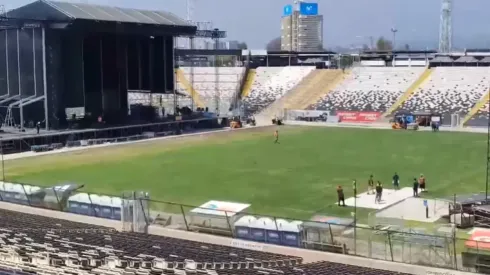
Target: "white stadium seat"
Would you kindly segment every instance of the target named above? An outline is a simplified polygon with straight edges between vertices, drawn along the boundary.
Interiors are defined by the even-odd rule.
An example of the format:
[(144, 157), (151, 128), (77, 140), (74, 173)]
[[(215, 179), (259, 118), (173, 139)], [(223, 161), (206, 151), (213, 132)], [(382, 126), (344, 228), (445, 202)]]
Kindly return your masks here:
[(295, 67), (261, 67), (257, 68), (255, 78), (250, 93), (243, 101), (246, 115), (256, 114), (273, 102), (281, 97), (296, 86), (299, 82), (315, 69), (315, 67), (308, 66), (302, 67), (299, 66)]
[(332, 112), (339, 111), (379, 112), (385, 112), (410, 86), (421, 75), (425, 68), (415, 67), (363, 67), (354, 69), (344, 82), (331, 91), (323, 98), (318, 102), (310, 107), (310, 109), (323, 110)]
[[(217, 109), (216, 102), (216, 96), (219, 96), (219, 110), (221, 114), (225, 114), (228, 112), (235, 97), (240, 94), (240, 85), (245, 71), (245, 67), (193, 67), (193, 79), (191, 73), (192, 71), (190, 67), (181, 67), (186, 78), (189, 83), (193, 83), (194, 88), (203, 102), (213, 113)], [(182, 85), (178, 85), (179, 92), (185, 94), (189, 94)], [(218, 77), (216, 76), (216, 72), (218, 72)]]
[(476, 114), (475, 114), (466, 122), (465, 126), (476, 127), (486, 127), (488, 126), (489, 116), (489, 104), (488, 102), (481, 107), (480, 107)]
[(434, 69), (428, 81), (420, 87), (416, 93), (406, 101), (402, 105), (397, 111), (419, 112), (433, 112), (442, 114), (443, 118), (442, 124), (450, 124), (451, 114), (459, 114), (462, 119), (484, 95), (485, 96), (489, 89), (490, 71), (490, 67), (439, 67)]

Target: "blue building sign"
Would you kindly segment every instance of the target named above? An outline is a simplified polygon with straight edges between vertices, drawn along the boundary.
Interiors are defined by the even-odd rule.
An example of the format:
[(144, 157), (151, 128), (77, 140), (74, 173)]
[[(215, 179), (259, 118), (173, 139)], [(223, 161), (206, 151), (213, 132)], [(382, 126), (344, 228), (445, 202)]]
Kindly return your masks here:
[(316, 3), (312, 3), (300, 2), (299, 10), (301, 15), (318, 15), (318, 4)]
[(288, 16), (292, 14), (293, 13), (293, 9), (292, 5), (286, 5), (285, 7), (284, 5), (283, 12), (283, 16)]

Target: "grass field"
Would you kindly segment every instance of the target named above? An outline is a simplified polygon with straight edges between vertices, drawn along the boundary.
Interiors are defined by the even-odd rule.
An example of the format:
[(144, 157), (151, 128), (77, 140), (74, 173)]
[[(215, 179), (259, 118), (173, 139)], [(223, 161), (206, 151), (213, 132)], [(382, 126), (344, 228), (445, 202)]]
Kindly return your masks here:
[(486, 171), (486, 134), (445, 133), (335, 128), (282, 127), (279, 145), (274, 145), (272, 137), (273, 128), (248, 130), (207, 135), (88, 150), (9, 161), (5, 165), (6, 180), (46, 186), (67, 182), (85, 184), (85, 191), (118, 195), (127, 190), (142, 190), (150, 192), (152, 198), (191, 205), (199, 205), (211, 199), (251, 203), (253, 212), (295, 218), (310, 218), (314, 213), (330, 215), (348, 215), (352, 210), (335, 206), (337, 185), (343, 185), (346, 190), (346, 196), (351, 197), (351, 179), (358, 179), (360, 192), (365, 190), (368, 176), (372, 174), (389, 188), (393, 172), (399, 172), (402, 186), (410, 186), (412, 178), (422, 173), (426, 176), (431, 197), (449, 196), (453, 194), (483, 191)]

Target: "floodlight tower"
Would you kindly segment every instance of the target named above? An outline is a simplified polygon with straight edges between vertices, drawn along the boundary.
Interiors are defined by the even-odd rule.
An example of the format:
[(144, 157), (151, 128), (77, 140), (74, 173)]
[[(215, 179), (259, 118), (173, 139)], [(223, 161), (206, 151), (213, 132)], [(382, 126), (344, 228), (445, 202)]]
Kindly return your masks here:
[(442, 4), (440, 22), (439, 46), (439, 52), (443, 53), (447, 53), (451, 51), (452, 47), (452, 14), (453, 0), (442, 0)]

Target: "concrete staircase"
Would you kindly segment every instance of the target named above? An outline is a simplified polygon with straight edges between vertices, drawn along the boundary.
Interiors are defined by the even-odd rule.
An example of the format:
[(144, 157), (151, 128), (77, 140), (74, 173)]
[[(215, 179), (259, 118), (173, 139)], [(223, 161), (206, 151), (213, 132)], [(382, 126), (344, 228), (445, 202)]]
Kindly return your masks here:
[(176, 71), (177, 81), (187, 92), (192, 98), (194, 102), (197, 106), (198, 107), (204, 108), (205, 106), (198, 93), (192, 86), (189, 82), (185, 76), (183, 71), (181, 69), (177, 69)]
[(262, 111), (255, 118), (260, 117), (270, 121), (275, 116), (282, 117), (285, 109), (290, 109), (303, 110), (312, 104), (316, 103), (333, 89), (347, 77), (351, 73), (347, 70), (344, 74), (341, 70), (327, 70), (317, 69), (308, 74), (301, 82), (288, 92), (284, 96), (277, 100)]
[(462, 126), (470, 120), (472, 116), (473, 116), (488, 102), (489, 102), (490, 95), (490, 91), (488, 91), (486, 95), (485, 95), (480, 99), (478, 103), (477, 102), (466, 116), (465, 116), (460, 125)]
[(241, 93), (241, 98), (243, 99), (248, 96), (251, 90), (253, 83), (255, 79), (256, 74), (256, 70), (254, 69), (250, 69), (245, 77), (246, 77), (246, 80)]
[(432, 69), (428, 68), (426, 68), (426, 69), (419, 77), (416, 81), (412, 83), (412, 84), (398, 100), (383, 114), (382, 118), (385, 118), (390, 116), (395, 111), (406, 101), (418, 91), (418, 88), (422, 86), (430, 77), (432, 73)]

